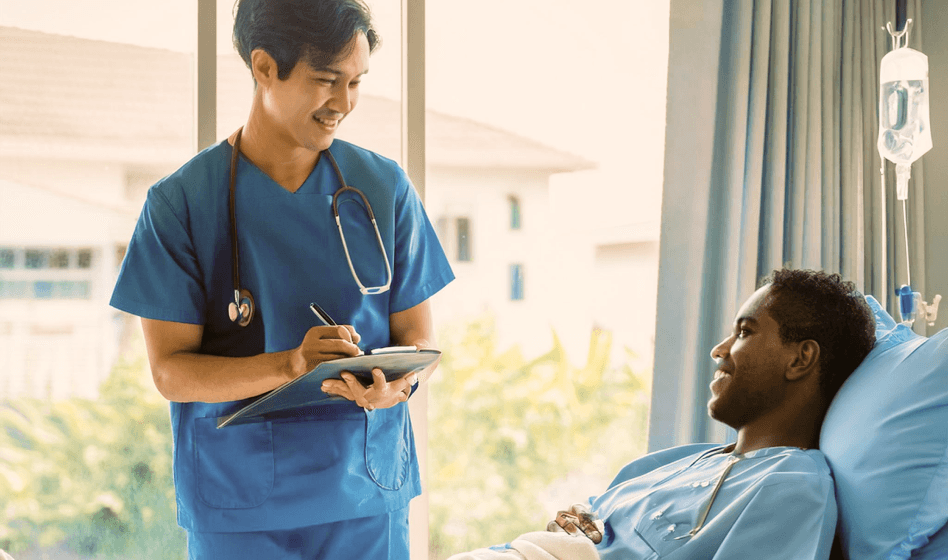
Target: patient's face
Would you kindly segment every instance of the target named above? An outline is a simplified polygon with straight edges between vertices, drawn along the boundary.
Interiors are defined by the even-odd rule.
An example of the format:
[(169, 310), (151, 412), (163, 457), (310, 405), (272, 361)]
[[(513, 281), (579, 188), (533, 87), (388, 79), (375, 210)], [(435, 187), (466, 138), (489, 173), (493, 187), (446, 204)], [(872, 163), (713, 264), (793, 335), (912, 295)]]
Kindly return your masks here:
[(731, 334), (711, 351), (711, 356), (719, 362), (710, 388), (712, 395), (707, 406), (711, 417), (737, 429), (755, 421), (763, 419), (783, 402), (787, 388), (785, 374), (795, 355), (795, 346), (782, 343), (779, 334), (779, 325), (770, 314), (770, 286), (766, 286), (753, 294), (743, 305), (734, 321)]

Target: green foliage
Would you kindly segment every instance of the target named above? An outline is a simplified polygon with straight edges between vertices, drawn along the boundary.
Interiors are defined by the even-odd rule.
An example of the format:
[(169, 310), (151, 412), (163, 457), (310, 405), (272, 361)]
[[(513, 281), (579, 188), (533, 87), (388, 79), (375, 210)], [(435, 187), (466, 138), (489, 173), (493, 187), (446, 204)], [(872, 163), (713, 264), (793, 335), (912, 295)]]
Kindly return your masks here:
[(175, 523), (175, 502), (171, 474), (171, 438), (167, 404), (150, 383), (142, 358), (132, 363), (119, 363), (101, 387), (97, 401), (75, 398), (59, 401), (20, 399), (0, 405), (0, 546), (13, 554), (29, 549), (60, 547), (91, 558), (185, 558), (185, 536)]
[[(611, 339), (608, 333), (593, 334), (585, 366), (571, 365), (558, 338), (546, 355), (527, 361), (517, 349), (498, 351), (491, 322), (484, 320), (441, 334), (443, 362), (431, 382), (429, 458), (430, 548), (434, 557), (506, 541), (523, 532), (542, 529), (555, 512), (589, 496), (577, 493), (549, 508), (540, 499), (557, 485), (574, 489), (570, 476), (593, 473), (598, 478), (594, 491), (601, 491), (622, 464), (644, 452), (649, 390), (648, 377), (632, 372), (626, 365), (610, 366)], [(178, 559), (186, 557), (185, 533), (176, 525), (170, 427), (167, 402), (155, 391), (142, 358), (116, 366), (95, 400), (75, 399), (55, 401), (24, 399), (0, 404), (0, 547), (14, 554), (31, 549), (63, 548), (91, 559), (123, 558)]]
[(628, 366), (610, 367), (611, 335), (601, 332), (593, 334), (586, 363), (582, 368), (572, 366), (555, 334), (553, 348), (541, 357), (527, 362), (516, 349), (499, 354), (497, 350), (491, 321), (484, 320), (469, 326), (460, 334), (442, 336), (444, 354), (438, 371), (431, 383), (430, 416), (430, 548), (433, 558), (442, 558), (456, 552), (506, 542), (522, 532), (542, 530), (557, 510), (587, 499), (589, 494), (575, 495), (549, 512), (538, 499), (551, 486), (571, 475), (594, 473), (602, 482), (594, 491), (602, 491), (620, 466), (644, 452), (649, 390), (646, 378), (631, 371)]

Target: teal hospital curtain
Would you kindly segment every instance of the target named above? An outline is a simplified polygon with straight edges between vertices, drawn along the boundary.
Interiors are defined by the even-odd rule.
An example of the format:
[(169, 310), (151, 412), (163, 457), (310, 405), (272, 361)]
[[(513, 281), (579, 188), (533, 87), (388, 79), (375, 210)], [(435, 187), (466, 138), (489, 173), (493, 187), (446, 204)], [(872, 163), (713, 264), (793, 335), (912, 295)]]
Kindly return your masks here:
[[(896, 204), (894, 168), (887, 163), (885, 198), (876, 143), (879, 63), (890, 48), (890, 35), (881, 28), (896, 17), (894, 0), (672, 0), (666, 137), (655, 358), (649, 437), (649, 450), (696, 441), (723, 441), (734, 435), (707, 416), (706, 407), (714, 368), (708, 352), (729, 332), (736, 311), (765, 275), (784, 265), (838, 272), (883, 302), (906, 277), (901, 203)], [(913, 165), (908, 211), (913, 288), (924, 293), (923, 189), (921, 161)], [(921, 50), (918, 19), (910, 32), (910, 46)], [(917, 18), (920, 0), (909, 0), (908, 17)]]

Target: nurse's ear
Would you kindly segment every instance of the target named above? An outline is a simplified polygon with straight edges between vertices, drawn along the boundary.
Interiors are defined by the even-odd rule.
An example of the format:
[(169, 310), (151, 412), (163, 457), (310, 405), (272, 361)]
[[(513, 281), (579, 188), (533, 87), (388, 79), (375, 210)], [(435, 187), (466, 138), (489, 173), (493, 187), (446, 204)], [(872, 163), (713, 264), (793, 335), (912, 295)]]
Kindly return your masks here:
[(278, 66), (274, 58), (263, 49), (254, 49), (251, 54), (251, 69), (255, 83), (259, 86), (269, 87), (275, 80), (278, 80)]

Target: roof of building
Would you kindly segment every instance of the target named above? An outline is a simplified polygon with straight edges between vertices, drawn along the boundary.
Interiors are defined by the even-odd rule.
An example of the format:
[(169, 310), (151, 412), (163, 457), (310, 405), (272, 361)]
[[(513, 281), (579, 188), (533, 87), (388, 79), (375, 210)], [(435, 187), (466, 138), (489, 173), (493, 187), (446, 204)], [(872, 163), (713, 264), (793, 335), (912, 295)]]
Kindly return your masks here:
[[(159, 165), (184, 161), (193, 153), (194, 80), (192, 55), (167, 50), (79, 38), (0, 26), (0, 121), (0, 157), (75, 159)], [(526, 169), (555, 173), (595, 168), (595, 163), (498, 128), (429, 110), (427, 114), (426, 158), (430, 166)], [(340, 137), (385, 154), (397, 154), (400, 141), (400, 109), (398, 101), (362, 94), (358, 108), (340, 130)], [(220, 128), (228, 123), (241, 123), (249, 106), (250, 75), (237, 55), (222, 55), (218, 61), (218, 136), (222, 138), (232, 131)]]

